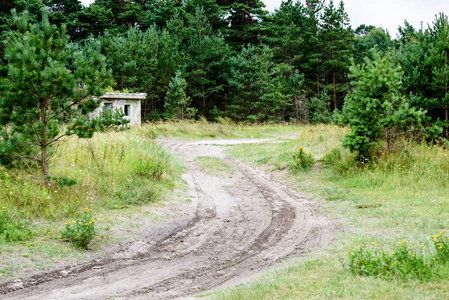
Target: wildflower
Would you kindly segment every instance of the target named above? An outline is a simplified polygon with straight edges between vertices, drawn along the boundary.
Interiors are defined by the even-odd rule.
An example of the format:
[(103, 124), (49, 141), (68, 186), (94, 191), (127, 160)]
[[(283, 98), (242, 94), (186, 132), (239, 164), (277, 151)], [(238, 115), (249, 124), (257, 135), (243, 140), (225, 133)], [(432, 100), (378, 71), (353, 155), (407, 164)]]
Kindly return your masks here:
[(360, 247), (363, 247), (365, 245), (361, 244)]
[(73, 223), (76, 223), (75, 220), (70, 221)]
[(2, 207), (3, 210), (6, 210), (6, 207)]
[(375, 242), (371, 242), (372, 246), (373, 245), (377, 244)]
[(18, 180), (22, 179), (20, 178), (22, 177), (17, 177)]
[(401, 243), (402, 244), (406, 242), (406, 240), (402, 240)]
[(436, 237), (440, 237), (445, 231), (441, 231)]
[(418, 246), (421, 248), (424, 246), (422, 245)]

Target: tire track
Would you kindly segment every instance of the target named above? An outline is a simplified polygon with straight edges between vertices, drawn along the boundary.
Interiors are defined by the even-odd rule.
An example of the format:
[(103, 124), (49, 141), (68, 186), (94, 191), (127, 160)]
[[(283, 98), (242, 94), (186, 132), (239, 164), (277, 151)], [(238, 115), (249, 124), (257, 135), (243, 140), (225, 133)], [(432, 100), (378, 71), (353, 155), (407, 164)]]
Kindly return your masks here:
[[(163, 228), (157, 240), (151, 235), (138, 241), (127, 243), (107, 257), (82, 266), (74, 266), (32, 277), (18, 284), (11, 282), (0, 285), (0, 292), (8, 299), (42, 299), (44, 294), (46, 299), (109, 299), (117, 297), (121, 299), (168, 299), (184, 297), (220, 286), (231, 281), (239, 281), (250, 275), (267, 268), (291, 255), (298, 255), (317, 247), (324, 247), (329, 241), (330, 226), (303, 195), (291, 191), (261, 171), (224, 155), (221, 148), (206, 142), (191, 142), (178, 139), (167, 139), (160, 141), (164, 146), (184, 160), (188, 166), (185, 178), (195, 196), (196, 211), (192, 217)], [(194, 160), (199, 156), (217, 156), (235, 168), (233, 178), (205, 175)]]

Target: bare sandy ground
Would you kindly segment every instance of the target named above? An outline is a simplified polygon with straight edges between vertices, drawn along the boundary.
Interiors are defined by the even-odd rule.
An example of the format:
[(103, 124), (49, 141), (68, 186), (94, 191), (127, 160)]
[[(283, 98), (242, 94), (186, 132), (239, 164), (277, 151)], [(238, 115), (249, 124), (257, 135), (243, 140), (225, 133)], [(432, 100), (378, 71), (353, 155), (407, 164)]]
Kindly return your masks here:
[[(186, 162), (187, 169), (183, 177), (190, 187), (189, 197), (193, 201), (178, 206), (178, 216), (167, 224), (146, 233), (142, 238), (111, 249), (105, 257), (83, 264), (43, 273), (21, 280), (0, 284), (0, 299), (175, 299), (186, 298), (225, 285), (231, 285), (272, 266), (286, 258), (321, 249), (328, 244), (331, 234), (331, 225), (317, 210), (317, 205), (304, 195), (287, 187), (284, 183), (274, 180), (270, 174), (229, 157), (223, 153), (223, 145), (256, 142), (261, 140), (215, 140), (191, 141), (166, 137), (160, 141), (163, 146)], [(234, 174), (218, 174), (214, 176), (206, 174), (199, 167), (196, 159), (200, 156), (219, 157), (235, 169)]]

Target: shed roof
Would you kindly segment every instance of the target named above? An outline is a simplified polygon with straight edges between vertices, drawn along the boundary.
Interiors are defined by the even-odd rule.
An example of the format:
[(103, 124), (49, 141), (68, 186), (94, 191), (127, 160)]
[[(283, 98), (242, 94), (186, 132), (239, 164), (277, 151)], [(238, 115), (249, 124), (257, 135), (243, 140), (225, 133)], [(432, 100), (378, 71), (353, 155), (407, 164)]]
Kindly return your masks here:
[(101, 98), (106, 99), (115, 99), (134, 100), (142, 100), (146, 99), (147, 94), (145, 93), (113, 93), (107, 92), (109, 93), (105, 93)]

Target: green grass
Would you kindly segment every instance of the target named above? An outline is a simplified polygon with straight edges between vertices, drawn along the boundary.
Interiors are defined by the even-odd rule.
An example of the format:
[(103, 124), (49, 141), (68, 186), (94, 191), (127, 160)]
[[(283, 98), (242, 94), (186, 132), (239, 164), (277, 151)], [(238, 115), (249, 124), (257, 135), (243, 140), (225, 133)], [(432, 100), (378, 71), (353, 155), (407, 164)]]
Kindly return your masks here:
[(290, 137), (303, 127), (299, 125), (283, 124), (258, 124), (234, 123), (228, 119), (218, 118), (218, 122), (214, 123), (211, 123), (205, 120), (195, 121), (186, 120), (184, 121), (172, 121), (149, 124), (149, 136), (155, 138), (159, 136), (171, 136), (195, 139), (196, 138), (277, 138)]
[(231, 289), (220, 291), (210, 298), (215, 299), (240, 299), (244, 300), (257, 299), (361, 299), (446, 299), (449, 295), (449, 280), (444, 280), (437, 283), (418, 284), (414, 281), (407, 282), (389, 281), (374, 277), (364, 277), (352, 274), (343, 268), (337, 257), (319, 255), (305, 258), (279, 270), (267, 273), (254, 282)]
[[(436, 254), (430, 236), (449, 228), (449, 187), (449, 153), (447, 149), (404, 141), (396, 145), (399, 150), (365, 167), (355, 164), (352, 154), (341, 148), (342, 160), (335, 159), (335, 150), (341, 147), (339, 142), (347, 131), (342, 128), (321, 125), (316, 127), (312, 126), (305, 126), (297, 132), (297, 140), (285, 140), (280, 143), (265, 143), (249, 145), (238, 145), (228, 148), (229, 153), (250, 163), (262, 165), (269, 170), (283, 169), (290, 170), (291, 154), (295, 148), (300, 146), (321, 160), (310, 172), (284, 173), (284, 179), (304, 191), (312, 195), (321, 206), (321, 211), (332, 221), (344, 228), (343, 232), (337, 230), (335, 240), (323, 253), (300, 260), (289, 268), (269, 273), (257, 282), (216, 293), (213, 298), (222, 299), (318, 299), (326, 298), (365, 299), (391, 298), (395, 299), (412, 298), (445, 299), (449, 297), (447, 276), (432, 276), (424, 282), (418, 279), (403, 280), (399, 279), (391, 280), (355, 275), (341, 264), (340, 259), (349, 257), (348, 251), (352, 251), (356, 245), (374, 243), (390, 249), (403, 240), (411, 244), (425, 244), (430, 250), (425, 253), (427, 261)], [(439, 264), (437, 268), (440, 275), (449, 272), (448, 266)], [(327, 162), (323, 160), (330, 151), (334, 154), (331, 158), (337, 161)]]
[(196, 159), (204, 172), (210, 175), (232, 175), (235, 171), (233, 167), (221, 159), (216, 157), (211, 157), (203, 156), (201, 157), (197, 157)]
[[(129, 238), (129, 233), (121, 234), (122, 230), (128, 232), (133, 224), (139, 223), (139, 218), (152, 218), (151, 208), (158, 206), (155, 202), (167, 198), (177, 182), (182, 169), (181, 162), (156, 144), (149, 136), (149, 127), (143, 126), (123, 132), (96, 133), (92, 139), (80, 139), (73, 137), (60, 145), (50, 163), (50, 172), (52, 176), (60, 178), (64, 176), (78, 182), (70, 186), (61, 186), (53, 181), (50, 190), (43, 186), (39, 170), (30, 168), (13, 169), (9, 170), (0, 166), (0, 224), (4, 218), (9, 224), (16, 222), (17, 226), (0, 226), (0, 253), (8, 253), (14, 251), (17, 255), (0, 255), (0, 278), (24, 276), (22, 269), (30, 271), (48, 267), (62, 259), (69, 261), (73, 258), (82, 257), (92, 257), (99, 255), (101, 247), (118, 239)], [(74, 219), (77, 212), (82, 212), (85, 207), (92, 209), (98, 233), (89, 247), (92, 253), (82, 254), (60, 238), (64, 229), (64, 223)], [(129, 215), (134, 216), (122, 225), (126, 218), (121, 215)], [(29, 230), (34, 234), (30, 237), (22, 238)], [(22, 256), (22, 253), (30, 253), (29, 249), (33, 249), (33, 255)], [(2, 233), (3, 227), (7, 229), (7, 235)], [(8, 238), (14, 234), (16, 238)], [(149, 206), (149, 211), (144, 207)]]

